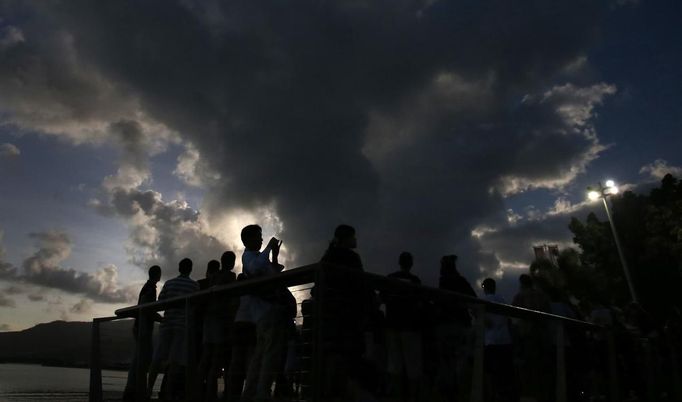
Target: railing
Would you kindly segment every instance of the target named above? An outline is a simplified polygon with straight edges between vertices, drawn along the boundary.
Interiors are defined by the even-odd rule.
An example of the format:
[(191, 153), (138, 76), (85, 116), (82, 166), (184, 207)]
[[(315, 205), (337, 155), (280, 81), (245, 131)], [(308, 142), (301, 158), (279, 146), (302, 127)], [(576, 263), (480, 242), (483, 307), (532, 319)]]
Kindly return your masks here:
[[(315, 264), (285, 271), (276, 275), (218, 286), (184, 296), (116, 310), (116, 317), (97, 318), (93, 319), (90, 376), (90, 402), (103, 401), (100, 354), (100, 323), (109, 321), (136, 317), (173, 307), (184, 306), (186, 320), (186, 340), (188, 344), (187, 367), (192, 367), (197, 358), (193, 353), (192, 307), (218, 294), (234, 297), (256, 292), (266, 287), (275, 285), (291, 287), (314, 284), (316, 289), (314, 311), (316, 318), (310, 345), (311, 356), (303, 356), (312, 362), (300, 370), (312, 389), (299, 393), (300, 398), (317, 402), (324, 401), (323, 389), (325, 364), (322, 347), (324, 341), (321, 329), (325, 324), (324, 318), (333, 295), (329, 290), (333, 288), (334, 277), (353, 278), (361, 281), (364, 287), (373, 291), (409, 294), (411, 298), (417, 298), (444, 305), (467, 305), (474, 316), (473, 326), (474, 340), (469, 397), (470, 402), (480, 402), (484, 401), (485, 313), (491, 313), (517, 319), (553, 323), (556, 367), (555, 372), (554, 400), (558, 402), (568, 401), (567, 380), (566, 328), (574, 328), (599, 334), (605, 341), (608, 365), (609, 400), (619, 402), (618, 366), (613, 332), (605, 328), (586, 322), (537, 311), (495, 303), (432, 287), (414, 285), (375, 274), (358, 272), (325, 264)], [(186, 370), (186, 398), (191, 401), (194, 395), (192, 371)], [(677, 366), (673, 377), (674, 389), (680, 391)]]

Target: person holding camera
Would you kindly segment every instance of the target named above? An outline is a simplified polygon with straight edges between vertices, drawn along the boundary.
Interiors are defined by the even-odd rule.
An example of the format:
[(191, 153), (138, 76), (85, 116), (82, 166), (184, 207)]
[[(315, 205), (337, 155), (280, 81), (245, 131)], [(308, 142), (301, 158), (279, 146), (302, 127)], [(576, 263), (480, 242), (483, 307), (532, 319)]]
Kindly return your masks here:
[[(246, 306), (239, 307), (248, 309), (250, 318), (256, 325), (256, 344), (248, 371), (243, 393), (243, 400), (271, 400), (271, 387), (276, 378), (281, 365), (281, 359), (287, 343), (287, 326), (289, 318), (289, 302), (283, 298), (284, 292), (289, 290), (267, 285), (264, 289), (249, 295)], [(243, 272), (250, 278), (254, 278), (275, 275), (282, 271), (284, 267), (277, 261), (282, 241), (274, 237), (270, 239), (266, 247), (261, 251), (263, 242), (261, 226), (255, 225), (248, 225), (242, 229), (241, 238), (245, 248), (242, 258)]]

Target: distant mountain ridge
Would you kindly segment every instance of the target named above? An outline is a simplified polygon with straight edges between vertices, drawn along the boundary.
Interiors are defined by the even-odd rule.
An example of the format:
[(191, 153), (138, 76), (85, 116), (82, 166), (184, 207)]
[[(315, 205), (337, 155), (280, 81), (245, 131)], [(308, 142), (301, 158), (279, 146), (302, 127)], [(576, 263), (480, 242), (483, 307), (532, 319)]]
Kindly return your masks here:
[[(43, 323), (22, 331), (0, 333), (0, 362), (27, 363), (63, 366), (85, 367), (89, 365), (91, 345), (91, 330), (92, 324), (88, 322), (76, 322), (55, 321), (48, 323)], [(123, 320), (100, 324), (102, 363), (104, 367), (125, 367), (130, 361), (134, 352), (134, 341), (132, 335), (132, 320)]]

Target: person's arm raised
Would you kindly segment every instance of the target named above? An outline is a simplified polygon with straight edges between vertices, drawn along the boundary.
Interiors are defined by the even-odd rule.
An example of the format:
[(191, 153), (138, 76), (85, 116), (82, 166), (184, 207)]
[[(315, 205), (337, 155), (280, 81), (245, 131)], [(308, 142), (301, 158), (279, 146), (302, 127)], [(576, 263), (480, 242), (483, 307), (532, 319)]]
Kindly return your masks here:
[(275, 240), (274, 244), (272, 248), (272, 262), (273, 266), (275, 266), (280, 272), (283, 268), (283, 266), (279, 264), (278, 259), (280, 248), (283, 242), (282, 240), (277, 240), (277, 239), (273, 237), (270, 241)]

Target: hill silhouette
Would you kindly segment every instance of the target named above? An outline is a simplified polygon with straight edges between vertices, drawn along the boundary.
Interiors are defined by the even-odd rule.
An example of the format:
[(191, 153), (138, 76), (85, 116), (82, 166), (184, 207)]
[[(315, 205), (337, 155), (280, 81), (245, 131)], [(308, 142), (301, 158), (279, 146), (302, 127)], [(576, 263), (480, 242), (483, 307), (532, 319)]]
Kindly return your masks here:
[[(91, 322), (77, 322), (55, 321), (48, 323), (42, 323), (26, 330), (0, 333), (0, 362), (9, 363), (24, 363), (76, 367), (87, 367), (89, 363), (91, 343), (90, 338)], [(132, 320), (127, 320), (105, 323), (101, 325), (101, 341), (102, 365), (107, 368), (126, 368), (132, 357), (134, 349), (134, 343), (132, 337)]]

